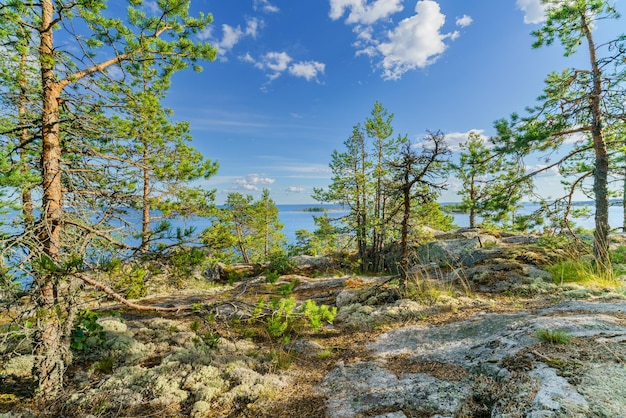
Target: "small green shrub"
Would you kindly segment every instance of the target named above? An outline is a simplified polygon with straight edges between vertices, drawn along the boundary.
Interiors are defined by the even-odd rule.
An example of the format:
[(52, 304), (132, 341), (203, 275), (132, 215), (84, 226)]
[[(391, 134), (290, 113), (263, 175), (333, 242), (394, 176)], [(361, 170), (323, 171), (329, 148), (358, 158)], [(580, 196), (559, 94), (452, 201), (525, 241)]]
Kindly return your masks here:
[(268, 283), (273, 284), (275, 284), (280, 276), (280, 274), (276, 271), (270, 271), (266, 273), (266, 277), (265, 281)]
[(325, 305), (318, 305), (314, 300), (308, 300), (298, 307), (295, 298), (292, 297), (288, 298), (272, 299), (269, 303), (264, 299), (259, 299), (253, 313), (253, 319), (257, 319), (263, 315), (269, 310), (269, 314), (265, 316), (263, 320), (267, 328), (268, 335), (272, 338), (281, 339), (282, 343), (287, 343), (305, 327), (315, 330), (319, 329), (323, 322), (332, 323), (336, 315), (337, 311), (336, 307), (330, 308)]
[(242, 280), (243, 276), (241, 273), (233, 272), (229, 272), (228, 275), (227, 282), (229, 285), (233, 285), (234, 283)]
[(296, 303), (295, 298), (283, 298), (272, 301), (273, 314), (267, 318), (266, 322), (269, 335), (275, 338), (282, 338), (285, 343), (289, 342), (290, 338), (288, 334), (297, 333), (296, 312), (295, 313)]
[(573, 238), (568, 236), (562, 235), (546, 234), (540, 236), (537, 241), (537, 246), (542, 248), (555, 249), (562, 249), (567, 248), (573, 244)]
[(71, 334), (71, 348), (77, 351), (88, 352), (94, 344), (90, 344), (88, 340), (95, 340), (95, 345), (101, 345), (105, 342), (106, 334), (103, 327), (96, 321), (100, 318), (98, 314), (89, 310), (85, 310), (78, 313), (76, 322), (73, 330)]
[(209, 314), (204, 317), (196, 317), (189, 325), (190, 330), (197, 335), (192, 340), (196, 346), (203, 346), (209, 349), (214, 349), (218, 347), (221, 338), (219, 334), (212, 328), (211, 324), (214, 323), (214, 316)]
[(105, 374), (110, 374), (112, 373), (116, 358), (112, 355), (107, 355), (94, 363), (93, 368), (97, 372)]
[(218, 347), (221, 338), (219, 334), (215, 332), (209, 331), (202, 333), (201, 337), (205, 345), (212, 349), (214, 349)]
[(544, 342), (552, 344), (567, 344), (570, 342), (571, 336), (564, 331), (558, 330), (550, 330), (541, 328), (536, 330), (535, 334), (538, 339)]
[(181, 247), (173, 253), (170, 259), (171, 267), (171, 279), (174, 285), (182, 286), (185, 281), (191, 279), (196, 268), (202, 265), (207, 258), (207, 254), (202, 248), (196, 247)]
[(611, 251), (610, 255), (612, 263), (617, 264), (626, 264), (626, 246), (620, 245), (615, 250)]
[(289, 258), (288, 253), (283, 251), (280, 251), (269, 254), (269, 263), (268, 270), (276, 273), (279, 275), (283, 274), (287, 274), (293, 271), (294, 264)]
[(294, 280), (293, 280), (288, 283), (283, 284), (279, 286), (277, 290), (281, 295), (285, 297), (290, 296), (293, 292), (293, 290), (298, 281)]
[(191, 323), (189, 326), (190, 330), (197, 333), (200, 329), (201, 327), (201, 323), (200, 319), (196, 318), (191, 322)]
[(142, 267), (137, 266), (133, 266), (128, 273), (121, 272), (115, 274), (122, 277), (116, 281), (115, 286), (117, 288), (124, 292), (125, 297), (128, 299), (137, 299), (146, 296), (147, 293), (146, 278), (148, 271)]

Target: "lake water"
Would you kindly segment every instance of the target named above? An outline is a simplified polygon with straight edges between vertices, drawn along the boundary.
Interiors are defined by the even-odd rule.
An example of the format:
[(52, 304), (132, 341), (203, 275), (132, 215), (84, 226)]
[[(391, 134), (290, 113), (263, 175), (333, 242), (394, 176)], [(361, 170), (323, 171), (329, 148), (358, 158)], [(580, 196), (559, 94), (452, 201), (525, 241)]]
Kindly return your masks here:
[[(277, 205), (279, 212), (278, 216), (281, 222), (284, 226), (283, 231), (289, 243), (295, 243), (296, 236), (295, 232), (301, 229), (305, 229), (312, 232), (317, 228), (314, 222), (314, 217), (323, 215), (323, 211), (311, 211), (306, 209), (315, 208), (319, 208), (326, 209), (330, 218), (339, 218), (346, 215), (349, 212), (340, 206), (334, 205), (304, 204), (289, 204), (287, 205)], [(210, 220), (206, 218), (192, 218), (194, 219), (180, 220), (172, 222), (173, 227), (195, 227), (197, 234), (210, 225)], [(623, 217), (623, 211), (621, 206), (611, 206), (609, 213), (610, 226), (613, 228), (621, 228)], [(451, 215), (453, 216), (455, 225), (459, 227), (465, 227), (469, 226), (469, 218), (467, 214), (460, 214), (456, 213)], [(585, 218), (581, 218), (574, 220), (577, 225), (587, 229), (594, 229), (594, 221), (593, 216)], [(519, 210), (518, 214), (529, 214), (539, 208), (539, 204), (527, 203)], [(5, 215), (5, 217), (10, 217), (10, 215)]]
[[(313, 232), (316, 228), (314, 221), (314, 216), (321, 216), (324, 212), (316, 212), (306, 211), (305, 209), (313, 207), (328, 208), (328, 213), (331, 218), (338, 218), (346, 215), (349, 212), (340, 206), (318, 205), (277, 205), (279, 212), (279, 217), (284, 226), (283, 231), (290, 243), (295, 242), (295, 231), (302, 229), (306, 229)], [(610, 206), (609, 213), (609, 221), (612, 229), (621, 228), (623, 220), (623, 211), (621, 205)], [(591, 216), (573, 219), (576, 225), (588, 229), (594, 229), (593, 206), (590, 206), (591, 210)], [(469, 215), (461, 213), (450, 214), (454, 217), (454, 224), (459, 227), (469, 227)], [(518, 212), (519, 215), (528, 215), (539, 209), (540, 205), (533, 203), (526, 203)], [(576, 208), (590, 205), (586, 203), (584, 204), (577, 204)]]
[[(295, 231), (302, 229), (306, 229), (313, 232), (316, 228), (314, 221), (314, 216), (319, 216), (323, 214), (322, 212), (315, 212), (305, 211), (304, 209), (312, 207), (323, 207), (329, 209), (328, 213), (331, 218), (336, 218), (347, 215), (348, 211), (339, 206), (305, 205), (277, 205), (279, 210), (279, 217), (284, 226), (283, 231), (290, 243), (295, 242)], [(609, 207), (609, 220), (611, 228), (615, 229), (621, 228), (623, 220), (623, 210), (620, 204)], [(573, 219), (576, 225), (590, 230), (595, 228), (593, 213), (593, 207), (586, 203), (584, 204), (577, 204), (576, 208), (589, 206), (591, 210), (591, 215), (587, 217)], [(454, 224), (459, 227), (469, 227), (469, 215), (461, 213), (450, 214), (454, 217)], [(540, 205), (533, 203), (526, 203), (518, 212), (519, 215), (528, 215), (539, 209)]]

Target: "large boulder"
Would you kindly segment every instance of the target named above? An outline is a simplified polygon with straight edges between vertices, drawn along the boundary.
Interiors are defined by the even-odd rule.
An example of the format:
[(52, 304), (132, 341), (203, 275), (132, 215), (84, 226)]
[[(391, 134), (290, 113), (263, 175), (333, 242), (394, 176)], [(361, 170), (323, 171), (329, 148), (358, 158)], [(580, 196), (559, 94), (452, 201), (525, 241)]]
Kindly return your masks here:
[(299, 255), (288, 258), (290, 262), (295, 273), (302, 274), (311, 274), (317, 272), (325, 272), (331, 268), (331, 261), (329, 257), (325, 256), (320, 256)]
[(429, 242), (416, 248), (416, 256), (419, 263), (424, 264), (433, 263), (442, 267), (450, 267), (457, 266), (475, 250), (486, 246), (490, 247), (498, 243), (498, 239), (491, 235), (477, 235), (466, 238), (444, 239), (440, 238), (436, 241)]

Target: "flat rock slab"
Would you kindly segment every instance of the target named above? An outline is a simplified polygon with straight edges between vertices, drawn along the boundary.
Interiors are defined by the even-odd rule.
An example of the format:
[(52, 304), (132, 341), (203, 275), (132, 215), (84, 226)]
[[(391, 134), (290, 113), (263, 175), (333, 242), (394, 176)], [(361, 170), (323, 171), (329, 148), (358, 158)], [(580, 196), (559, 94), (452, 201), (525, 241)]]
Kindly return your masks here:
[(453, 416), (455, 411), (459, 408), (459, 403), (471, 393), (471, 383), (467, 381), (448, 382), (423, 373), (406, 373), (399, 376), (371, 362), (361, 362), (348, 365), (340, 364), (326, 376), (320, 384), (320, 388), (329, 398), (327, 406), (332, 418), (350, 418), (364, 415), (374, 410), (386, 410), (391, 411), (377, 416), (382, 417), (403, 417), (402, 409), (435, 412), (443, 416)]
[[(441, 326), (416, 325), (400, 328), (386, 333), (367, 345), (372, 353), (372, 360), (350, 364), (339, 363), (319, 384), (319, 388), (327, 397), (327, 413), (329, 417), (403, 417), (407, 411), (441, 417), (458, 416), (464, 404), (472, 401), (476, 379), (480, 376), (489, 376), (499, 382), (520, 378), (508, 370), (506, 360), (526, 349), (532, 350), (540, 342), (536, 335), (538, 329), (562, 331), (573, 337), (590, 338), (601, 344), (609, 340), (622, 345), (626, 339), (626, 319), (622, 314), (626, 309), (625, 303), (568, 302), (545, 309), (509, 314), (480, 313), (470, 319)], [(524, 381), (537, 389), (528, 391), (530, 399), (522, 415), (530, 417), (585, 416), (626, 416), (626, 367), (618, 361), (609, 370), (589, 359), (581, 370), (579, 388), (560, 375), (549, 361), (539, 355), (525, 373)], [(454, 379), (423, 373), (409, 373), (394, 367), (400, 357), (405, 362), (435, 362), (468, 372)], [(622, 400), (605, 396), (614, 386), (625, 395)], [(508, 416), (493, 409), (490, 416)], [(599, 370), (603, 370), (606, 382), (598, 378)], [(607, 380), (612, 385), (607, 389)]]

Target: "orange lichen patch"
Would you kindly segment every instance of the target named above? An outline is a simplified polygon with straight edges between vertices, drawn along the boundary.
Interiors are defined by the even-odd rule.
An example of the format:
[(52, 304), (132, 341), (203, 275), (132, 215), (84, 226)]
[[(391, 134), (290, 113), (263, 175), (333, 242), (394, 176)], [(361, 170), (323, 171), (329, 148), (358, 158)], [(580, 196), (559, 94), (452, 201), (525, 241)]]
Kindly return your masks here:
[(358, 289), (362, 288), (366, 285), (365, 284), (362, 278), (358, 277), (350, 277), (352, 278), (348, 278), (345, 282), (345, 287), (347, 288), (354, 289)]

